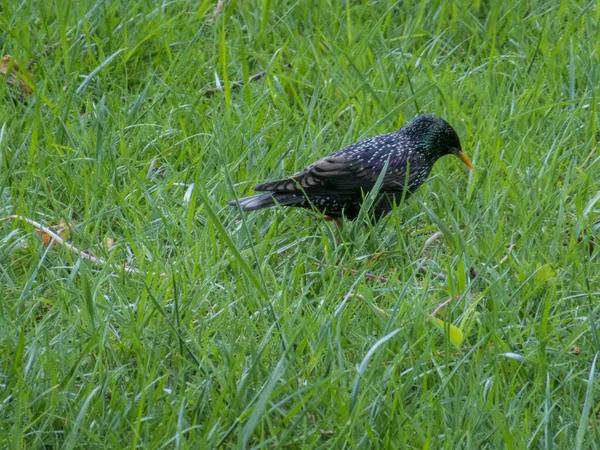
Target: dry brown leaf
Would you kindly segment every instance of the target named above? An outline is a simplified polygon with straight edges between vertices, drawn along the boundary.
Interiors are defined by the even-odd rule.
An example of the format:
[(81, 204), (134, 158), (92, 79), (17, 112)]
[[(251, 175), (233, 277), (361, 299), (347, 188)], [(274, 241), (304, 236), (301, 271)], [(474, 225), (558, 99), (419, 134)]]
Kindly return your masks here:
[[(67, 242), (51, 228), (45, 227), (36, 221), (20, 215), (10, 215), (5, 217), (0, 218), (0, 222), (12, 220), (13, 221), (22, 221), (34, 227), (39, 235), (39, 230), (53, 238), (57, 245), (62, 245), (72, 252), (78, 255), (84, 259), (98, 265), (104, 265), (108, 264), (106, 260), (95, 256), (93, 254), (83, 251)], [(138, 269), (131, 267), (126, 264), (123, 265), (109, 264), (110, 267), (114, 268), (118, 268), (129, 274), (138, 274), (147, 275), (147, 273)], [(166, 278), (166, 273), (159, 273), (158, 275), (162, 278)], [(65, 227), (72, 229), (72, 225)]]
[(374, 256), (369, 259), (367, 264), (371, 264), (378, 260), (385, 252), (386, 251), (379, 251), (379, 252), (374, 255)]
[(32, 74), (28, 72), (24, 74), (19, 75), (19, 66), (17, 62), (13, 60), (12, 56), (8, 55), (5, 55), (0, 62), (0, 74), (6, 75), (6, 82), (11, 85), (18, 87), (20, 89), (23, 96), (28, 96), (32, 94), (33, 90), (23, 79), (24, 76), (28, 76), (33, 85), (34, 78)]
[[(70, 238), (70, 233), (74, 228), (74, 223), (68, 223), (62, 218), (59, 224), (51, 227), (51, 229), (56, 231), (56, 233), (66, 240)], [(44, 246), (48, 247), (52, 241), (52, 236), (42, 230), (36, 229), (36, 233), (41, 236), (42, 241)]]

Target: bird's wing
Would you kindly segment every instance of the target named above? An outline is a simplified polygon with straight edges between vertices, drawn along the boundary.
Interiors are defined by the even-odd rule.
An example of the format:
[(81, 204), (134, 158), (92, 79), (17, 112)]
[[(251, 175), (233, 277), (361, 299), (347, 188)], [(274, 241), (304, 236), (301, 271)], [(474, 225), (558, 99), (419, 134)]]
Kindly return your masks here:
[(345, 193), (367, 191), (373, 188), (387, 162), (387, 167), (381, 188), (383, 190), (402, 190), (406, 180), (406, 173), (407, 165), (405, 153), (392, 151), (398, 144), (391, 134), (381, 136), (364, 141), (345, 148), (312, 164), (289, 178), (255, 186), (253, 190), (277, 192), (298, 193), (303, 191), (312, 193), (327, 192)]

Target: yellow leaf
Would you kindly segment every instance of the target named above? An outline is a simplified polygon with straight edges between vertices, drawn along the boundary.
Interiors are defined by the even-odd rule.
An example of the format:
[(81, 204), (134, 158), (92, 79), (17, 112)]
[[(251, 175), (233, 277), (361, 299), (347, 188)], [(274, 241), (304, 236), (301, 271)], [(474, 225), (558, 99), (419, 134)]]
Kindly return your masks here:
[(557, 277), (557, 272), (551, 264), (545, 264), (537, 269), (537, 270), (533, 276), (533, 280), (537, 286), (541, 285), (553, 280)]
[(432, 317), (435, 322), (440, 328), (443, 331), (449, 327), (449, 336), (451, 341), (456, 347), (460, 347), (463, 341), (463, 333), (461, 329), (451, 324), (447, 324), (447, 323), (435, 317)]

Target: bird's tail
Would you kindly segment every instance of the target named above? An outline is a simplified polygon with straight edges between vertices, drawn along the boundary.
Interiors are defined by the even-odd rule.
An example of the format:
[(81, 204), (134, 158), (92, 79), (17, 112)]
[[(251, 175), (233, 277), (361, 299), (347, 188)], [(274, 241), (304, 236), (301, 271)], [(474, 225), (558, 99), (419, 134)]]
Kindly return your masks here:
[[(275, 206), (275, 205), (288, 206), (300, 205), (300, 204), (304, 203), (305, 199), (303, 195), (295, 194), (271, 193), (265, 193), (239, 199), (240, 208), (244, 211), (252, 211)], [(236, 207), (237, 203), (236, 200), (228, 200), (228, 205)]]

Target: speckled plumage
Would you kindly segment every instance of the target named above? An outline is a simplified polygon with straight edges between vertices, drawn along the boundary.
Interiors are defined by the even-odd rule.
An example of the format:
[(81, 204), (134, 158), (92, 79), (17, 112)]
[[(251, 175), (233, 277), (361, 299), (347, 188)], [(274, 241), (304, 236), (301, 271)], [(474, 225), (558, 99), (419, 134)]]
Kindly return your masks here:
[[(381, 217), (392, 209), (394, 203), (409, 197), (424, 183), (437, 159), (448, 154), (456, 154), (471, 168), (471, 163), (461, 150), (460, 141), (454, 129), (444, 120), (434, 115), (420, 115), (396, 132), (376, 136), (344, 148), (316, 162), (289, 178), (257, 185), (253, 190), (265, 193), (239, 199), (241, 210), (250, 211), (278, 205), (318, 209), (331, 217), (345, 216), (350, 219), (356, 219), (365, 196), (375, 185), (387, 161), (387, 168), (374, 206), (376, 217)], [(233, 200), (227, 203), (235, 207), (237, 201)]]

